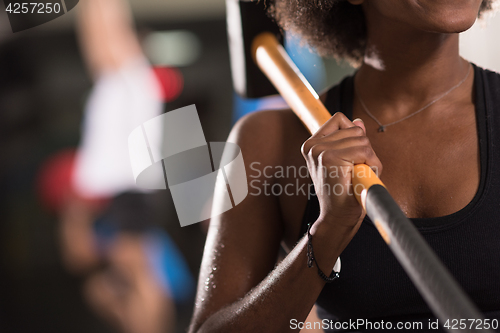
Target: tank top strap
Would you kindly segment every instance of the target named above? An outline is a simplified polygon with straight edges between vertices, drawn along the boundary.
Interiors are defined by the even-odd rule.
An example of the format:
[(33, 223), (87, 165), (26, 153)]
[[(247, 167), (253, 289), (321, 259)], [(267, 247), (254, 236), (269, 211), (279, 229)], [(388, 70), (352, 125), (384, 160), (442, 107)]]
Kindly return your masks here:
[(337, 112), (341, 112), (345, 115), (350, 119), (352, 118), (352, 113), (354, 93), (354, 76), (349, 76), (344, 78), (341, 82), (330, 89), (327, 93), (327, 97), (325, 101), (325, 106), (333, 116)]

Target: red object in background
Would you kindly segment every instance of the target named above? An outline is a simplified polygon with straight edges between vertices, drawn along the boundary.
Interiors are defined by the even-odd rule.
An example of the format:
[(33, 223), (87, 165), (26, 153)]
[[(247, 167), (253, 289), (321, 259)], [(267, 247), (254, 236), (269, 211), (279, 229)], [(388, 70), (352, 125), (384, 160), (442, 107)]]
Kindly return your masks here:
[(49, 157), (43, 164), (38, 175), (37, 184), (39, 196), (44, 206), (52, 210), (57, 211), (61, 206), (67, 197), (72, 194), (72, 177), (76, 153), (75, 149), (67, 149)]
[(182, 91), (184, 86), (184, 82), (182, 74), (178, 69), (169, 67), (153, 67), (153, 71), (160, 84), (161, 90), (161, 99), (165, 102), (170, 102), (178, 98)]
[(94, 198), (84, 197), (78, 194), (73, 187), (73, 175), (77, 151), (74, 149), (65, 149), (50, 156), (43, 162), (37, 177), (37, 190), (40, 200), (44, 207), (51, 211), (59, 211), (69, 198), (77, 199), (86, 203), (90, 206), (98, 208), (105, 205), (107, 202), (108, 198)]

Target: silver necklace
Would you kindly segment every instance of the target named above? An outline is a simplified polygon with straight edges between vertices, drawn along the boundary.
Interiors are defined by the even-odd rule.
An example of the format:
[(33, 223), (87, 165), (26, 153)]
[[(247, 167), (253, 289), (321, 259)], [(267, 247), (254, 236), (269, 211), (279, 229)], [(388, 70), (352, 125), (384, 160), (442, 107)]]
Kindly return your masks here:
[(365, 104), (362, 99), (359, 93), (359, 89), (356, 89), (357, 91), (356, 95), (365, 112), (379, 125), (378, 132), (385, 132), (386, 127), (399, 123), (409, 118), (414, 116), (423, 111), (438, 101), (446, 96), (454, 90), (463, 84), (467, 79), (469, 75), (471, 66), (469, 65), (468, 71), (465, 77), (457, 84), (447, 91), (418, 110), (407, 116), (403, 118), (393, 122), (384, 125), (370, 112)]

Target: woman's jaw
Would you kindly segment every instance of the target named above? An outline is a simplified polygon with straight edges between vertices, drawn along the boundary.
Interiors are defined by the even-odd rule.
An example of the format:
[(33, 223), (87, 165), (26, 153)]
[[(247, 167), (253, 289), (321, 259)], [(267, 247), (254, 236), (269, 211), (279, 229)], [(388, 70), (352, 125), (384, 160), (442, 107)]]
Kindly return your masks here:
[(368, 20), (374, 23), (383, 21), (392, 22), (397, 26), (404, 26), (429, 33), (460, 33), (470, 28), (474, 23), (478, 15), (482, 0), (375, 0), (365, 0), (362, 5)]

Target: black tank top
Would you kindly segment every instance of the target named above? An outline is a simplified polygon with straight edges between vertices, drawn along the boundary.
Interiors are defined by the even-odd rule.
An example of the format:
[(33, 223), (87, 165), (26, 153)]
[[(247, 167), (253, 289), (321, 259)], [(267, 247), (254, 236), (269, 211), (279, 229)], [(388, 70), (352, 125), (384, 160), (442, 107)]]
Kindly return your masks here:
[[(459, 211), (450, 215), (434, 218), (416, 218), (412, 221), (435, 252), (477, 306), (485, 313), (485, 317), (498, 319), (500, 329), (500, 75), (474, 66), (475, 105), (480, 149), (480, 185), (475, 197), (468, 205)], [(417, 332), (424, 332), (428, 326), (429, 319), (436, 320), (412, 283), (369, 219), (365, 218), (359, 230), (341, 255), (342, 265), (339, 279), (325, 286), (317, 300), (319, 318), (342, 322), (359, 319), (398, 322), (422, 321), (424, 329)], [(353, 96), (353, 77), (347, 77), (338, 85), (329, 90), (325, 104), (331, 113), (341, 112), (351, 119)], [(316, 196), (312, 196), (307, 205), (302, 224), (302, 234), (306, 232), (308, 223), (312, 223), (319, 217), (319, 204)]]

